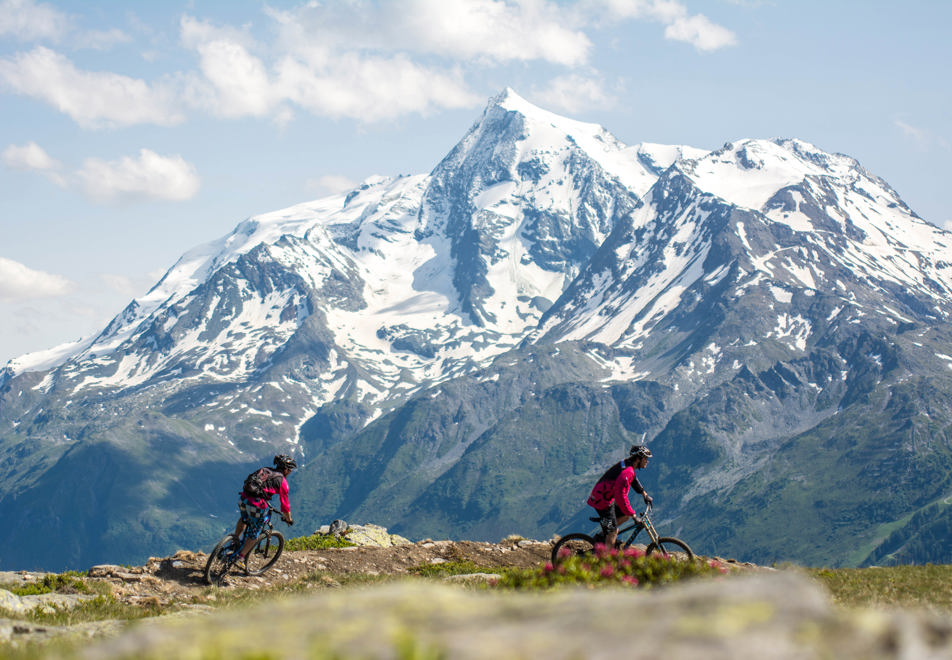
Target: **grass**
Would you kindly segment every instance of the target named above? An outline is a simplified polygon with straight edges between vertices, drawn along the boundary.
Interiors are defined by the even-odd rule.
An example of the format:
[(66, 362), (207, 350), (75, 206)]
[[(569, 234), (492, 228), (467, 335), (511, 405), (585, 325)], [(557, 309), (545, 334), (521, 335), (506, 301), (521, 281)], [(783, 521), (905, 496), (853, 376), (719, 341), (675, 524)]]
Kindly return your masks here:
[(18, 586), (0, 586), (18, 596), (38, 595), (56, 592), (63, 593), (90, 593), (90, 588), (82, 579), (86, 574), (73, 571), (68, 571), (61, 574), (47, 574), (41, 581)]
[(292, 538), (287, 540), (285, 546), (285, 550), (289, 551), (312, 550), (322, 550), (332, 548), (354, 547), (355, 544), (341, 537), (337, 537), (332, 535), (315, 534), (310, 536)]
[(504, 569), (480, 566), (469, 560), (454, 560), (435, 564), (423, 564), (408, 569), (408, 572), (414, 575), (429, 578), (440, 578), (457, 575), (462, 575), (476, 573), (501, 573)]
[(952, 565), (937, 565), (928, 564), (919, 566), (908, 565), (887, 567), (821, 569), (808, 569), (807, 573), (820, 581), (830, 592), (835, 603), (849, 607), (913, 607), (952, 611)]

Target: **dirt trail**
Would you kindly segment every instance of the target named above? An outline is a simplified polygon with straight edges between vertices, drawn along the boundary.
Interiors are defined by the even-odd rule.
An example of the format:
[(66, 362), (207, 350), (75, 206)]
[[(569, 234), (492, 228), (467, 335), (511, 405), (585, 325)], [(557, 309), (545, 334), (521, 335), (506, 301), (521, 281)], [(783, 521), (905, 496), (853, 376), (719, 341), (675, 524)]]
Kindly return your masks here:
[[(387, 547), (362, 546), (321, 550), (286, 551), (268, 573), (259, 577), (250, 577), (234, 572), (228, 578), (230, 586), (254, 589), (279, 586), (318, 572), (326, 575), (325, 580), (330, 586), (334, 585), (333, 576), (351, 574), (400, 576), (417, 566), (467, 560), (480, 567), (511, 567), (528, 568), (542, 565), (550, 557), (551, 545), (549, 541), (514, 540), (497, 543), (465, 541), (427, 541)], [(165, 605), (171, 602), (184, 600), (201, 593), (206, 586), (203, 580), (203, 570), (207, 557), (205, 553), (182, 550), (170, 557), (150, 559), (144, 566), (132, 567), (101, 565), (90, 569), (89, 578), (111, 582), (114, 596), (125, 602), (139, 604), (144, 601)]]

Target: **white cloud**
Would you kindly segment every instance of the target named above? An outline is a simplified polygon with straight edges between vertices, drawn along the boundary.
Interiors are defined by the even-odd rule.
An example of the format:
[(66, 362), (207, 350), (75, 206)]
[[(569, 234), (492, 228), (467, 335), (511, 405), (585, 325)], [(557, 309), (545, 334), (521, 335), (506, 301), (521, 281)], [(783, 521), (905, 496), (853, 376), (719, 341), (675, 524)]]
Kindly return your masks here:
[(638, 20), (644, 19), (657, 21), (665, 25), (665, 38), (690, 43), (697, 49), (703, 51), (711, 51), (736, 44), (737, 40), (733, 32), (711, 21), (702, 14), (691, 15), (686, 7), (676, 0), (583, 0), (579, 6), (584, 13), (594, 17), (601, 22), (633, 19)]
[(311, 3), (297, 10), (283, 12), (272, 10), (271, 15), (282, 28), (281, 41), (289, 50), (299, 53), (307, 51), (315, 42), (338, 49), (378, 52), (382, 50), (431, 54), (462, 61), (482, 59), (498, 62), (539, 60), (570, 66), (582, 64), (587, 60), (592, 45), (586, 34), (575, 25), (574, 11), (558, 3), (541, 0), (521, 1), (483, 0), (384, 0), (373, 9), (366, 3)]
[[(693, 14), (678, 0), (579, 0), (573, 3), (550, 0), (354, 0), (347, 2), (311, 2), (289, 11), (266, 7), (264, 11), (273, 21), (273, 41), (262, 43), (251, 36), (251, 26), (222, 26), (186, 15), (180, 19), (180, 43), (197, 54), (197, 68), (150, 81), (113, 73), (79, 70), (68, 57), (44, 47), (0, 58), (0, 85), (53, 106), (87, 128), (144, 124), (172, 125), (184, 121), (184, 111), (199, 109), (222, 118), (267, 117), (279, 124), (288, 123), (298, 109), (319, 116), (374, 121), (389, 120), (406, 114), (478, 106), (486, 97), (471, 90), (465, 75), (473, 68), (516, 62), (538, 62), (568, 69), (570, 75), (557, 76), (543, 95), (557, 100), (555, 106), (565, 110), (604, 103), (609, 100), (598, 84), (577, 73), (587, 68), (594, 45), (589, 30), (630, 20), (648, 20), (664, 24), (666, 38), (692, 43), (699, 51), (711, 51), (736, 43), (735, 34), (700, 14)], [(66, 16), (30, 0), (0, 0), (7, 7), (25, 9), (31, 28), (0, 22), (9, 33), (54, 35), (69, 29)], [(79, 34), (87, 46), (106, 47), (129, 39), (122, 31), (112, 30)], [(566, 80), (583, 81), (582, 97), (573, 101), (564, 86)]]
[(113, 161), (91, 158), (86, 160), (78, 174), (84, 192), (96, 201), (111, 201), (133, 199), (155, 199), (181, 201), (192, 198), (199, 190), (200, 180), (194, 167), (180, 156), (162, 156), (148, 149), (141, 149), (138, 158), (126, 157)]
[(7, 166), (14, 169), (40, 171), (58, 170), (62, 164), (51, 156), (41, 147), (32, 141), (22, 146), (10, 145), (0, 155)]
[(553, 78), (546, 87), (541, 89), (534, 89), (530, 95), (533, 101), (547, 108), (570, 113), (578, 113), (589, 109), (610, 107), (615, 104), (615, 99), (603, 89), (602, 82), (593, 78), (576, 74)]
[(169, 83), (159, 83), (152, 86), (141, 80), (107, 72), (88, 72), (77, 69), (69, 59), (45, 47), (37, 47), (30, 51), (9, 58), (0, 58), (0, 80), (15, 92), (44, 101), (71, 117), (81, 126), (92, 128), (113, 125), (129, 125), (143, 123), (170, 125), (185, 119), (177, 107), (177, 93)]
[(691, 16), (678, 17), (665, 28), (665, 38), (686, 42), (695, 46), (698, 50), (711, 51), (737, 44), (735, 35), (727, 29), (712, 22), (702, 14)]
[(32, 141), (22, 146), (10, 145), (0, 155), (5, 165), (13, 169), (38, 172), (60, 187), (67, 187), (67, 181), (61, 172), (62, 164), (51, 156), (41, 147)]
[(399, 55), (389, 59), (348, 54), (337, 59), (327, 68), (314, 70), (299, 60), (288, 57), (280, 63), (276, 85), (282, 97), (315, 114), (336, 118), (351, 117), (366, 121), (376, 121), (390, 119), (409, 113), (425, 113), (436, 108), (456, 108), (474, 106), (485, 99), (468, 91), (460, 71), (443, 71), (418, 65), (407, 56)]
[(64, 14), (47, 4), (41, 3), (36, 3), (31, 0), (1, 0), (0, 5), (0, 37), (9, 36), (22, 41), (27, 41), (45, 39), (55, 41), (61, 38), (67, 31), (69, 27), (69, 20)]
[(928, 130), (913, 125), (900, 119), (894, 119), (895, 126), (920, 149), (925, 150), (935, 147), (939, 147), (948, 150), (950, 147), (949, 143), (941, 137), (937, 136)]
[(62, 276), (32, 269), (16, 261), (0, 257), (0, 301), (6, 302), (41, 297), (50, 297), (61, 296), (71, 292), (76, 287), (71, 281)]
[(326, 175), (307, 181), (307, 187), (320, 193), (329, 195), (343, 192), (351, 190), (357, 187), (359, 183), (347, 177), (339, 175)]
[(103, 273), (99, 274), (100, 280), (110, 289), (124, 296), (133, 297), (139, 296), (146, 292), (161, 276), (162, 272), (159, 272), (159, 274), (153, 277), (152, 274), (136, 277), (111, 273)]
[(386, 57), (351, 51), (331, 52), (324, 46), (311, 45), (301, 51), (285, 53), (270, 70), (263, 60), (252, 52), (254, 45), (243, 33), (213, 27), (185, 16), (182, 21), (182, 41), (198, 53), (202, 78), (193, 80), (189, 90), (191, 102), (223, 117), (264, 116), (270, 115), (280, 122), (289, 120), (291, 103), (319, 116), (357, 118), (363, 121), (390, 119), (412, 112), (426, 112), (433, 108), (467, 107), (484, 100), (468, 91), (460, 71), (422, 66), (403, 54)]
[(194, 167), (180, 156), (162, 156), (148, 149), (141, 149), (137, 158), (126, 157), (110, 162), (94, 158), (86, 159), (79, 171), (67, 176), (62, 173), (62, 164), (33, 141), (22, 146), (11, 145), (4, 150), (0, 157), (9, 168), (39, 172), (61, 187), (78, 187), (93, 200), (103, 202), (138, 199), (154, 199), (180, 201), (190, 199), (199, 191), (200, 180)]

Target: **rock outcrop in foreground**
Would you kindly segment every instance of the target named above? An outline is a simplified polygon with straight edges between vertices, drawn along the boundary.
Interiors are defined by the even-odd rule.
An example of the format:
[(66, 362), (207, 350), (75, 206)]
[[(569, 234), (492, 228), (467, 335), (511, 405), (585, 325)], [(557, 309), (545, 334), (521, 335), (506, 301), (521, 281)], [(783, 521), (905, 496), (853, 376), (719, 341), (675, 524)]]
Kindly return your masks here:
[(119, 637), (85, 648), (80, 657), (96, 660), (134, 659), (267, 657), (272, 658), (391, 658), (398, 657), (497, 658), (676, 658), (683, 660), (822, 658), (952, 658), (952, 620), (928, 614), (877, 610), (852, 611), (834, 607), (817, 584), (795, 573), (778, 571), (691, 582), (653, 590), (568, 590), (546, 593), (485, 592), (432, 583), (390, 583), (372, 588), (335, 590), (260, 605), (253, 609), (146, 622)]

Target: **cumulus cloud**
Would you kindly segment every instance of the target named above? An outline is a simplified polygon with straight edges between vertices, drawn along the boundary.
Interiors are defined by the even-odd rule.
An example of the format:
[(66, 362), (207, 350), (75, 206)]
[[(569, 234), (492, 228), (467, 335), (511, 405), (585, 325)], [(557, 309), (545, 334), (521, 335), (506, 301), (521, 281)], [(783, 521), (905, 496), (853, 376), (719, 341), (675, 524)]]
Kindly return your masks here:
[(67, 181), (61, 171), (62, 165), (59, 161), (53, 158), (39, 145), (32, 141), (22, 146), (10, 145), (0, 154), (0, 158), (8, 168), (19, 170), (38, 172), (60, 187), (67, 187)]
[(143, 123), (169, 125), (181, 122), (185, 118), (178, 107), (177, 92), (168, 82), (151, 85), (142, 80), (107, 72), (91, 72), (79, 70), (68, 58), (41, 45), (28, 52), (20, 53), (8, 58), (0, 58), (0, 81), (17, 93), (44, 101), (69, 116), (81, 126), (92, 128), (115, 125), (122, 126)]
[(42, 297), (53, 297), (68, 294), (76, 287), (71, 281), (62, 276), (32, 269), (19, 262), (0, 256), (0, 301), (7, 302)]
[(0, 0), (0, 37), (11, 37), (21, 41), (44, 40), (58, 41), (69, 29), (69, 20), (65, 14), (45, 3), (36, 3), (31, 0)]
[(61, 168), (61, 163), (49, 155), (42, 147), (32, 141), (22, 146), (10, 145), (0, 155), (4, 163), (12, 169), (42, 171), (55, 170)]
[(162, 156), (148, 149), (141, 149), (137, 157), (125, 157), (112, 161), (93, 158), (86, 159), (79, 170), (71, 174), (63, 173), (63, 165), (33, 141), (21, 146), (10, 145), (0, 155), (5, 165), (13, 169), (38, 172), (63, 188), (78, 188), (94, 201), (104, 202), (152, 199), (178, 201), (190, 199), (197, 193), (200, 186), (200, 179), (194, 166), (179, 156)]
[(284, 12), (272, 11), (272, 15), (282, 28), (281, 40), (291, 49), (301, 52), (311, 47), (316, 33), (318, 42), (338, 48), (376, 51), (383, 49), (413, 53), (431, 54), (462, 61), (481, 59), (499, 62), (540, 60), (570, 66), (582, 64), (587, 60), (592, 44), (580, 27), (571, 8), (558, 3), (541, 1), (466, 0), (384, 0), (372, 11), (364, 3), (311, 3), (299, 9)]
[(638, 20), (650, 20), (662, 23), (665, 27), (665, 38), (690, 43), (699, 51), (711, 51), (737, 44), (735, 33), (713, 22), (702, 14), (690, 14), (686, 6), (675, 0), (582, 0), (579, 6), (586, 14), (597, 17), (599, 21)]
[(147, 149), (141, 149), (137, 158), (125, 157), (112, 161), (91, 158), (86, 160), (77, 175), (84, 192), (94, 200), (107, 202), (140, 199), (154, 199), (180, 201), (192, 198), (199, 190), (200, 180), (194, 167), (180, 156), (163, 156)]
[[(191, 102), (223, 117), (272, 116), (279, 121), (289, 118), (289, 103), (317, 115), (336, 118), (355, 117), (367, 122), (394, 118), (410, 112), (425, 112), (434, 108), (468, 107), (483, 100), (468, 90), (459, 71), (421, 65), (402, 52), (387, 57), (353, 51), (333, 51), (320, 38), (321, 46), (310, 45), (284, 52), (270, 68), (260, 56), (252, 52), (253, 44), (246, 35), (184, 16), (182, 23), (182, 42), (198, 53), (202, 78), (193, 80), (189, 90)], [(287, 29), (293, 32), (301, 27), (296, 25)], [(294, 38), (291, 43), (305, 43)]]
[(665, 30), (665, 38), (686, 42), (695, 46), (698, 50), (711, 51), (736, 44), (736, 39), (733, 33), (725, 28), (714, 23), (701, 13), (696, 15), (680, 17), (668, 24)]
[(616, 100), (605, 90), (602, 82), (596, 78), (577, 74), (566, 75), (553, 78), (546, 87), (532, 90), (531, 97), (533, 101), (547, 108), (572, 113), (578, 113), (594, 108), (603, 108), (612, 106)]
[[(46, 102), (88, 128), (147, 124), (170, 125), (184, 121), (186, 111), (198, 109), (225, 118), (258, 117), (285, 124), (298, 109), (318, 116), (372, 121), (389, 120), (408, 114), (477, 106), (486, 98), (470, 89), (466, 75), (475, 65), (483, 67), (518, 62), (547, 64), (569, 70), (556, 78), (545, 96), (560, 99), (558, 107), (569, 110), (589, 100), (600, 104), (606, 95), (589, 79), (580, 100), (573, 103), (559, 86), (571, 78), (581, 81), (594, 49), (592, 29), (636, 19), (660, 22), (668, 39), (688, 42), (701, 51), (712, 51), (737, 43), (734, 34), (701, 14), (692, 14), (679, 0), (423, 0), (380, 0), (376, 2), (310, 2), (292, 9), (265, 8), (276, 38), (264, 44), (251, 36), (251, 27), (220, 25), (186, 15), (180, 19), (180, 43), (197, 55), (197, 68), (148, 81), (114, 73), (81, 70), (68, 57), (43, 46), (0, 58), (0, 83), (16, 93)], [(35, 27), (13, 26), (9, 17), (0, 25), (7, 33), (56, 35), (67, 29), (65, 16), (31, 0), (0, 0), (6, 7), (26, 9), (24, 21)], [(120, 30), (83, 34), (89, 45), (105, 47), (128, 39)]]

